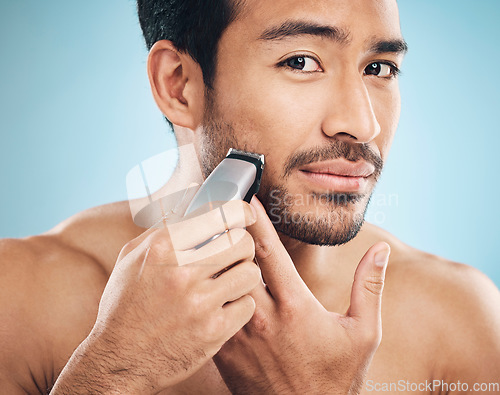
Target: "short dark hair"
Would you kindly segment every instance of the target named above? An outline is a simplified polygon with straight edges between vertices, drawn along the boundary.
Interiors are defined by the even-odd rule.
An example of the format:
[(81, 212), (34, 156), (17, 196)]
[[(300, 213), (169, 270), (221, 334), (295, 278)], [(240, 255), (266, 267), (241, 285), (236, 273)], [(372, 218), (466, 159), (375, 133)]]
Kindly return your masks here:
[(229, 24), (237, 17), (242, 0), (137, 0), (137, 5), (139, 20), (148, 50), (158, 41), (163, 39), (172, 41), (178, 50), (189, 54), (202, 68), (204, 84), (211, 90), (215, 75), (218, 43), (222, 34)]

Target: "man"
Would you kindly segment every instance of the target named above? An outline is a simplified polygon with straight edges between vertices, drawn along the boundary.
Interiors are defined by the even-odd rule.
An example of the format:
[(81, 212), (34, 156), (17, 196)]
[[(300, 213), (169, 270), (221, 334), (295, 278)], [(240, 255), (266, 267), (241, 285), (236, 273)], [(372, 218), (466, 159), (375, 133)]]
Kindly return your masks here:
[[(356, 393), (376, 390), (434, 392), (473, 391), (476, 384), (495, 384), (500, 376), (500, 296), (495, 286), (477, 270), (413, 249), (386, 232), (363, 221), (363, 215), (395, 133), (400, 107), (397, 75), (406, 47), (400, 32), (396, 1), (392, 0), (264, 0), (200, 2), (139, 0), (139, 17), (150, 51), (148, 68), (153, 94), (161, 111), (173, 125), (179, 145), (193, 144), (206, 177), (231, 147), (264, 154), (267, 161), (261, 191), (250, 205), (238, 201), (160, 229), (142, 229), (133, 224), (126, 201), (92, 209), (65, 221), (48, 233), (23, 240), (3, 240), (0, 246), (2, 259), (0, 382), (5, 393), (91, 393)], [(182, 157), (171, 185), (188, 176), (193, 163)], [(231, 230), (198, 249), (192, 248), (227, 229)], [(500, 390), (490, 385), (486, 391)]]

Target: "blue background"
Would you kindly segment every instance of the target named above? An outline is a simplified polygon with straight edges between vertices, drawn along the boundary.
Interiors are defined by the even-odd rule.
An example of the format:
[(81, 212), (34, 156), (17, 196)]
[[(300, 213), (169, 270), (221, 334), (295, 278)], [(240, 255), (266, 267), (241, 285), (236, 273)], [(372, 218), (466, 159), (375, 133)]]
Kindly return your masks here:
[[(146, 71), (146, 53), (132, 0), (90, 0), (77, 2), (64, 0), (1, 0), (0, 5), (0, 187), (0, 237), (21, 237), (46, 231), (64, 219), (86, 208), (127, 198), (125, 176), (129, 170), (143, 160), (174, 146), (174, 142), (150, 94)], [(500, 285), (500, 261), (496, 249), (500, 216), (498, 197), (498, 150), (500, 146), (499, 111), (500, 23), (500, 2), (496, 0), (467, 1), (463, 0), (399, 0), (402, 30), (410, 46), (401, 77), (403, 104), (402, 118), (382, 179), (373, 196), (367, 219), (391, 232), (414, 247), (477, 267)]]

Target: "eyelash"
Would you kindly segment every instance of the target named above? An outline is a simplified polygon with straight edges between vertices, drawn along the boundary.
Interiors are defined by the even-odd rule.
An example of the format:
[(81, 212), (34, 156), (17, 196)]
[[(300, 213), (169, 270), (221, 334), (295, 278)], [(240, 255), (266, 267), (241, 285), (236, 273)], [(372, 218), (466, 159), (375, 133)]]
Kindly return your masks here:
[(300, 54), (296, 54), (294, 55), (289, 57), (279, 62), (276, 66), (279, 68), (286, 68), (293, 72), (303, 74), (310, 74), (318, 72), (319, 71), (304, 71), (290, 67), (287, 63), (292, 60), (294, 59), (301, 58), (311, 59), (316, 62), (319, 66), (321, 69), (322, 67), (319, 61), (314, 57), (310, 55)]
[(389, 66), (391, 68), (391, 72), (390, 76), (386, 77), (378, 77), (380, 78), (389, 79), (393, 79), (401, 75), (401, 71), (394, 63), (386, 61), (372, 61), (374, 62), (370, 62), (365, 68), (372, 64), (381, 64)]
[[(306, 58), (314, 60), (318, 64), (321, 69), (322, 67), (319, 61), (315, 58), (309, 55), (300, 54), (296, 54), (283, 60), (279, 62), (276, 66), (280, 68), (286, 68), (296, 73), (304, 74), (311, 74), (319, 71), (304, 71), (297, 69), (291, 67), (287, 64), (290, 60), (300, 58)], [(394, 63), (386, 61), (373, 61), (368, 64), (365, 68), (372, 64), (377, 63), (386, 65), (391, 68), (391, 75), (387, 77), (378, 77), (385, 79), (393, 79), (401, 75), (401, 71)]]

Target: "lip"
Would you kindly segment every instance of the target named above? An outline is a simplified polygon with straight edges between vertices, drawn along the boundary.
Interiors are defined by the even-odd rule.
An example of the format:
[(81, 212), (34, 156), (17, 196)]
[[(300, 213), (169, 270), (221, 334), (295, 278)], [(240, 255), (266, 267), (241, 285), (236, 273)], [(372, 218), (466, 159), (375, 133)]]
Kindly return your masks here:
[(337, 159), (332, 161), (316, 162), (306, 165), (299, 169), (302, 176), (308, 181), (324, 189), (336, 192), (360, 192), (364, 190), (368, 182), (368, 178), (374, 173), (376, 167), (364, 161), (356, 162), (352, 162), (342, 159)]
[(315, 173), (328, 174), (340, 176), (355, 177), (368, 177), (375, 171), (375, 167), (371, 164), (365, 161), (351, 162), (344, 159), (337, 159), (328, 161), (311, 163), (300, 168), (301, 171), (305, 171)]

